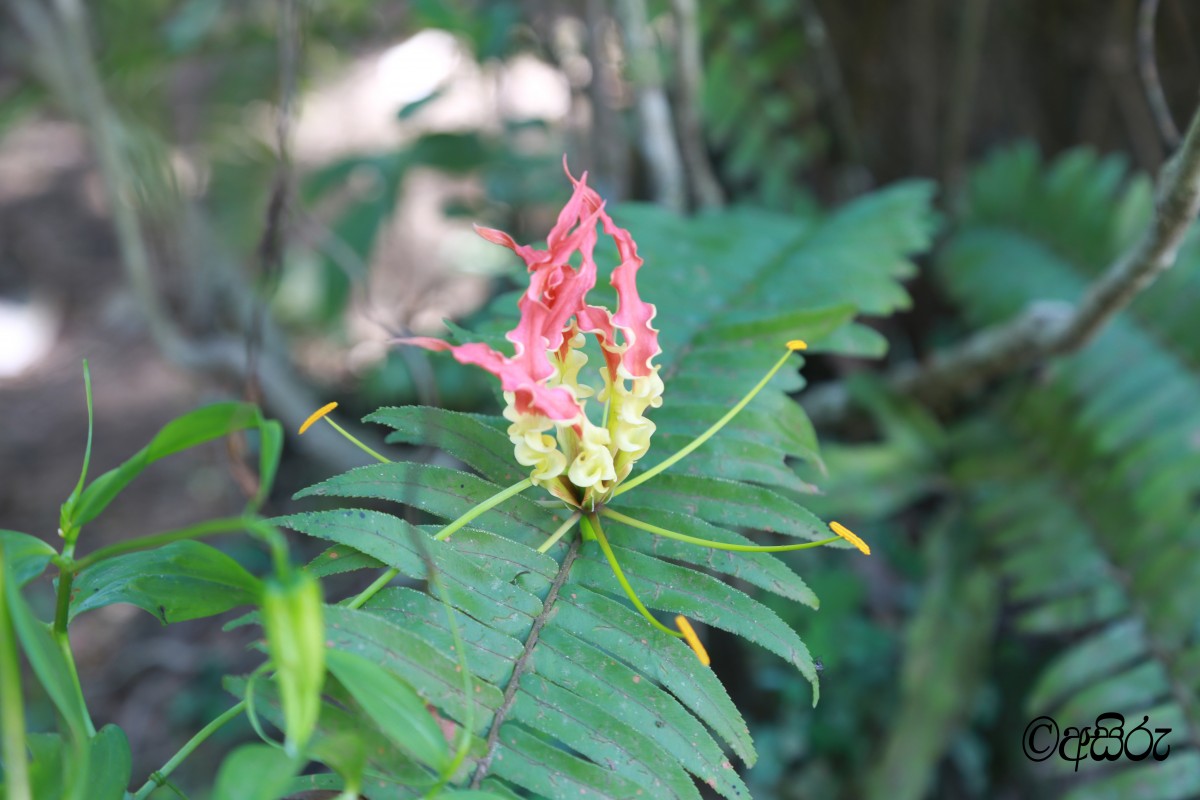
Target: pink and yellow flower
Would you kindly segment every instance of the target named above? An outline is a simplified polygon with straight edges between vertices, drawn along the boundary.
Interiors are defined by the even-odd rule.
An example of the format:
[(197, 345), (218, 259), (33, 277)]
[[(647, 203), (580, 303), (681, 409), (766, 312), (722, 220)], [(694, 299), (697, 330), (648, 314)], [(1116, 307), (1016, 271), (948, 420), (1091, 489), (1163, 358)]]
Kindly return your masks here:
[[(504, 413), (518, 463), (532, 468), (531, 480), (573, 506), (593, 508), (609, 499), (618, 483), (628, 475), (634, 463), (647, 452), (655, 426), (645, 415), (648, 409), (660, 407), (663, 385), (653, 359), (661, 353), (653, 322), (656, 307), (640, 299), (636, 277), (643, 264), (630, 233), (613, 222), (598, 194), (587, 183), (587, 173), (576, 179), (567, 171), (575, 189), (548, 236), (545, 251), (518, 244), (507, 233), (487, 228), (476, 228), (485, 239), (513, 250), (526, 264), (531, 283), (519, 301), (520, 321), (505, 337), (514, 345), (511, 357), (481, 343), (454, 345), (429, 337), (411, 337), (402, 342), (451, 353), (460, 363), (477, 365), (499, 377), (506, 402)], [(616, 311), (587, 303), (587, 295), (597, 282), (598, 270), (594, 255), (599, 237), (597, 225), (615, 242), (619, 260), (610, 277), (618, 298)], [(580, 373), (589, 360), (583, 349), (588, 334), (597, 338), (605, 361), (599, 370), (603, 388), (593, 398), (605, 408), (598, 424), (585, 411), (594, 389), (580, 382)], [(578, 269), (569, 262), (578, 253)]]
[[(871, 549), (858, 537), (839, 523), (830, 523), (834, 536), (817, 541), (783, 545), (732, 544), (694, 537), (646, 523), (607, 506), (609, 500), (654, 478), (699, 448), (741, 412), (785, 365), (792, 353), (808, 347), (801, 339), (787, 342), (786, 351), (761, 380), (717, 422), (671, 456), (626, 481), (635, 462), (647, 453), (655, 426), (645, 413), (661, 406), (664, 387), (654, 360), (661, 352), (654, 326), (655, 306), (640, 299), (636, 276), (643, 264), (630, 233), (613, 222), (598, 194), (588, 186), (586, 173), (576, 180), (563, 162), (574, 189), (547, 238), (545, 251), (519, 244), (503, 231), (476, 227), (481, 237), (512, 250), (525, 262), (531, 282), (519, 300), (520, 321), (505, 337), (514, 346), (511, 357), (481, 342), (455, 345), (430, 337), (408, 337), (400, 342), (451, 353), (461, 363), (479, 366), (499, 378), (506, 403), (504, 411), (517, 462), (532, 469), (529, 477), (481, 502), (444, 527), (433, 539), (444, 540), (475, 518), (534, 485), (541, 485), (574, 509), (564, 522), (537, 549), (544, 554), (579, 523), (584, 540), (596, 541), (633, 606), (655, 627), (687, 642), (706, 665), (708, 656), (686, 617), (676, 617), (677, 630), (666, 627), (644, 605), (625, 576), (603, 530), (601, 517), (659, 536), (714, 549), (747, 552), (781, 552), (820, 547), (845, 539), (868, 555)], [(596, 286), (598, 270), (594, 255), (599, 239), (598, 227), (614, 241), (619, 259), (609, 279), (618, 297), (616, 312), (587, 302), (587, 294)], [(583, 349), (590, 334), (600, 345), (599, 391), (579, 379), (589, 360)], [(359, 442), (326, 415), (337, 404), (331, 403), (309, 417), (300, 432), (322, 417), (379, 462), (390, 461)], [(394, 568), (350, 603), (356, 608), (398, 572)], [(586, 408), (591, 400), (604, 405), (598, 423), (589, 417)], [(578, 268), (569, 263), (578, 254)]]

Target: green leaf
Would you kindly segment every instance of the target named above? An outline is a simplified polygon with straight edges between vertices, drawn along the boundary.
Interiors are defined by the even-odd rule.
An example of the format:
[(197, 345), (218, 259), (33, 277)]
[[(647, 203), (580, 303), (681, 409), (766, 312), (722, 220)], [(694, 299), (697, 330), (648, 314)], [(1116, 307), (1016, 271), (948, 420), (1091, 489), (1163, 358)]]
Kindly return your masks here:
[(557, 685), (583, 697), (594, 696), (595, 688), (603, 685), (607, 696), (603, 710), (635, 731), (653, 733), (654, 742), (648, 746), (659, 748), (704, 783), (730, 799), (749, 797), (748, 791), (717, 744), (700, 723), (673, 698), (623, 663), (606, 657), (602, 651), (585, 641), (556, 627), (550, 627), (542, 633), (536, 671)]
[(639, 783), (647, 796), (659, 798), (692, 798), (699, 800), (699, 795), (690, 779), (676, 761), (645, 734), (617, 720), (593, 699), (596, 695), (581, 696), (560, 687), (535, 674), (523, 675), (512, 715), (513, 720), (549, 735), (597, 763), (601, 763)]
[(450, 761), (446, 742), (436, 722), (414, 690), (392, 674), (376, 664), (350, 652), (330, 650), (327, 657), (328, 668), (358, 702), (370, 717), (395, 744), (438, 772), (444, 770)]
[(0, 555), (11, 571), (12, 578), (19, 588), (41, 575), (50, 561), (56, 554), (55, 549), (38, 538), (19, 532), (0, 529)]
[(88, 777), (86, 782), (87, 798), (97, 800), (123, 800), (130, 781), (132, 768), (130, 745), (124, 731), (115, 725), (110, 724), (105, 726), (91, 739)]
[(498, 426), (505, 423), (502, 418), (491, 418), (426, 407), (402, 407), (382, 408), (364, 418), (365, 422), (374, 422), (389, 426), (395, 431), (386, 438), (387, 443), (426, 444), (435, 446), (467, 464), (485, 478), (497, 484), (510, 485), (527, 476), (527, 469), (516, 463), (513, 454), (513, 444)]
[[(733, 577), (814, 608), (819, 606), (818, 598), (802, 579), (777, 557), (770, 553), (739, 552), (713, 549), (658, 536), (606, 518), (605, 530), (612, 542), (645, 554), (692, 564)], [(689, 536), (731, 544), (763, 545), (776, 542), (756, 541), (687, 515), (651, 508), (628, 508), (622, 505), (620, 511), (638, 520)]]
[(497, 578), (458, 554), (454, 543), (434, 541), (424, 532), (396, 517), (381, 512), (351, 509), (342, 511), (314, 512), (275, 519), (275, 523), (322, 539), (348, 545), (389, 565), (414, 578), (426, 578), (425, 563), (413, 537), (424, 538), (430, 555), (448, 589), (452, 604), (504, 632), (515, 633), (526, 630), (532, 618), (541, 611), (541, 601), (527, 591)]
[(623, 604), (578, 585), (572, 585), (569, 593), (557, 607), (556, 622), (578, 637), (604, 650), (621, 654), (622, 659), (640, 673), (664, 686), (708, 725), (750, 766), (757, 757), (746, 725), (724, 688), (711, 670), (701, 665), (692, 651), (678, 640), (649, 626), (636, 611)]
[(225, 758), (218, 772), (212, 800), (278, 800), (286, 795), (290, 784), (302, 765), (287, 756), (282, 750), (263, 744), (248, 744), (238, 748)]
[(265, 420), (257, 407), (251, 404), (230, 402), (211, 405), (188, 413), (166, 424), (147, 445), (122, 464), (98, 477), (83, 490), (68, 521), (77, 528), (93, 520), (130, 482), (155, 461), (170, 455), (241, 430), (258, 429), (262, 434), (258, 501), (265, 497), (273, 481), (282, 442), (282, 432), (277, 422)]
[(152, 614), (164, 624), (215, 615), (238, 606), (256, 604), (262, 584), (234, 560), (217, 549), (199, 542), (187, 540), (169, 544), (152, 550), (131, 553), (102, 561), (87, 569), (76, 579), (70, 611), (71, 619), (83, 612), (115, 603), (131, 603)]
[[(356, 654), (379, 665), (400, 676), (415, 689), (421, 698), (457, 719), (463, 719), (467, 701), (454, 661), (430, 646), (414, 633), (368, 613), (336, 606), (326, 606), (327, 641), (332, 648)], [(475, 696), (471, 700), (476, 704), (475, 715), (476, 720), (487, 719), (492, 711), (500, 705), (502, 696), (500, 691), (486, 684), (476, 684)]]
[[(707, 575), (623, 548), (613, 547), (614, 551), (631, 585), (647, 606), (681, 614), (728, 631), (754, 642), (779, 655), (798, 669), (809, 681), (813, 689), (815, 706), (819, 697), (818, 677), (812, 658), (800, 638), (771, 610), (747, 595)], [(579, 580), (591, 589), (617, 594), (621, 591), (613, 578), (611, 568), (598, 552), (592, 552), (588, 557), (580, 559), (575, 569)]]
[(31, 755), (29, 767), (30, 786), (35, 798), (64, 798), (64, 780), (68, 772), (65, 759), (63, 737), (57, 734), (37, 733), (27, 733), (26, 743)]
[[(450, 520), (501, 491), (502, 487), (461, 471), (431, 465), (397, 462), (390, 464), (359, 467), (298, 492), (295, 498), (331, 496), (339, 497), (383, 499), (412, 506)], [(516, 496), (478, 518), (474, 525), (520, 540), (531, 537), (543, 539), (556, 528), (555, 513), (522, 496)]]
[(571, 756), (540, 737), (515, 726), (501, 728), (500, 745), (492, 770), (496, 775), (549, 798), (579, 797), (588, 800), (627, 800), (645, 793), (637, 783), (623, 776), (617, 771), (600, 767)]
[(679, 475), (667, 472), (648, 481), (622, 497), (635, 499), (639, 505), (664, 509), (680, 514), (697, 517), (717, 525), (730, 528), (747, 528), (782, 534), (816, 541), (830, 537), (828, 527), (810, 512), (778, 493), (765, 488), (712, 478)]
[[(4, 586), (8, 608), (18, 640), (34, 673), (60, 714), (74, 742), (78, 744), (86, 740), (90, 722), (80, 689), (69, 664), (54, 638), (48, 625), (36, 619), (12, 580), (6, 575)], [(8, 573), (8, 566), (5, 562), (0, 567)]]

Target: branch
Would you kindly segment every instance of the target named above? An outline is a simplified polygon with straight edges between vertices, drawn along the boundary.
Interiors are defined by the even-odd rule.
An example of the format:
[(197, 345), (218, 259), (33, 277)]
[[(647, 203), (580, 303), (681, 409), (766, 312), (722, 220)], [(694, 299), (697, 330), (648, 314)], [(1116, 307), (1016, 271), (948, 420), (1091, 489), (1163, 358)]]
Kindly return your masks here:
[(624, 35), (626, 56), (635, 93), (642, 155), (649, 173), (654, 201), (676, 211), (684, 210), (686, 203), (686, 180), (681, 156), (676, 141), (671, 112), (656, 60), (656, 49), (651, 35), (644, 0), (618, 0), (614, 8)]
[(675, 50), (676, 110), (682, 154), (690, 175), (694, 198), (699, 208), (714, 208), (722, 206), (725, 201), (724, 192), (714, 173), (707, 151), (700, 108), (700, 100), (703, 75), (697, 5), (696, 0), (672, 0), (672, 6), (678, 29), (678, 42)]
[[(923, 364), (905, 363), (889, 373), (884, 380), (892, 391), (938, 408), (1001, 376), (1026, 369), (1047, 359), (1075, 352), (1090, 342), (1115, 315), (1131, 303), (1135, 297), (1174, 264), (1179, 248), (1200, 208), (1200, 109), (1192, 118), (1180, 149), (1163, 173), (1156, 215), (1140, 240), (1089, 287), (1077, 305), (1046, 302), (1035, 303), (1012, 321), (978, 332), (960, 345), (936, 355)], [(851, 412), (849, 394), (841, 384), (832, 384), (809, 391), (803, 403), (815, 424), (833, 425), (844, 420)]]
[(1168, 147), (1176, 147), (1179, 143), (1180, 135), (1166, 100), (1158, 72), (1155, 51), (1155, 21), (1160, 0), (1142, 0), (1139, 10), (1137, 33), (1137, 57), (1140, 75), (1151, 112), (1160, 134)]

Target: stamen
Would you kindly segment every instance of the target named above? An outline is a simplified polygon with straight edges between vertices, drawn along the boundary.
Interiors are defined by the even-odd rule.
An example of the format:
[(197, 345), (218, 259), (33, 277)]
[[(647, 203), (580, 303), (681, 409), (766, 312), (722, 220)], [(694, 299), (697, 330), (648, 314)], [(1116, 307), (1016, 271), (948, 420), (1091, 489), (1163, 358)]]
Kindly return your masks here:
[(670, 467), (699, 447), (718, 432), (740, 412), (767, 384), (783, 366), (794, 351), (806, 348), (806, 344), (800, 340), (792, 340), (787, 343), (788, 350), (751, 391), (717, 422), (674, 455), (638, 476), (619, 485), (613, 493), (614, 497), (637, 486)]
[(300, 427), (298, 433), (303, 435), (310, 426), (333, 410), (338, 407), (338, 403), (334, 401), (323, 406), (308, 417)]
[(653, 616), (638, 597), (626, 578), (601, 528), (598, 516), (593, 513), (588, 516), (591, 528), (620, 585), (637, 610), (653, 625), (660, 630), (676, 638), (684, 638), (685, 634), (667, 627)]
[(843, 539), (851, 543), (866, 555), (870, 554), (870, 547), (859, 537), (840, 523), (833, 521), (829, 523), (829, 527)]
[(392, 463), (391, 460), (381, 455), (363, 443), (343, 428), (327, 415), (339, 405), (336, 401), (327, 404), (312, 414), (300, 427), (298, 433), (302, 435), (313, 424), (317, 421), (323, 419), (333, 427), (340, 434), (366, 453), (381, 463)]
[(765, 546), (755, 545), (732, 544), (685, 535), (633, 518), (609, 508), (603, 508), (600, 513), (619, 522), (668, 538), (713, 549), (743, 552), (783, 552), (814, 548), (840, 541), (838, 536), (828, 538), (823, 540), (790, 545)]
[(709, 666), (711, 662), (709, 655), (695, 632), (688, 619), (682, 615), (678, 615), (675, 619), (676, 625), (682, 633), (685, 640), (696, 654), (701, 663), (705, 666)]
[(518, 494), (533, 485), (532, 478), (528, 478), (503, 490), (473, 507), (449, 524), (433, 537), (436, 540), (441, 541), (446, 539), (451, 535), (482, 514), (513, 496)]
[(581, 512), (574, 512), (542, 545), (537, 548), (537, 552), (541, 553), (545, 553), (565, 535), (575, 524), (581, 517)]

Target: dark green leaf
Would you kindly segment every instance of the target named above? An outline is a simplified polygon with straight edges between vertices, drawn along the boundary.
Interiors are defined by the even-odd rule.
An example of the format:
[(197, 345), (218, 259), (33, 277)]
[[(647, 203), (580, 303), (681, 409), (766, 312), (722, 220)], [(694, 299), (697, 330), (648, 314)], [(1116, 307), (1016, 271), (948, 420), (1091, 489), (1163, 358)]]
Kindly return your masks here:
[(0, 553), (18, 587), (23, 586), (42, 574), (47, 565), (56, 553), (55, 549), (38, 538), (19, 532), (0, 529)]
[(279, 749), (264, 744), (248, 744), (240, 747), (227, 756), (219, 769), (213, 794), (214, 800), (278, 800), (284, 796), (290, 784), (302, 765), (290, 758)]
[(330, 649), (327, 658), (327, 664), (330, 671), (359, 703), (366, 712), (396, 745), (440, 773), (450, 761), (446, 742), (436, 722), (416, 693), (394, 675), (376, 664), (353, 653)]
[(78, 613), (116, 603), (131, 603), (152, 614), (165, 624), (214, 615), (238, 606), (256, 603), (261, 587), (260, 582), (230, 557), (210, 546), (194, 541), (179, 541), (151, 550), (127, 554), (102, 561), (87, 569), (76, 580), (70, 613), (72, 620)]

